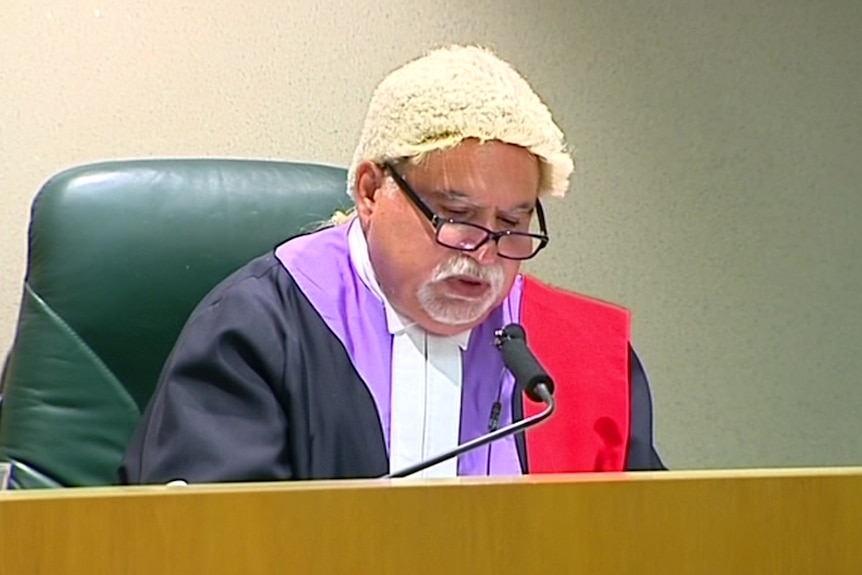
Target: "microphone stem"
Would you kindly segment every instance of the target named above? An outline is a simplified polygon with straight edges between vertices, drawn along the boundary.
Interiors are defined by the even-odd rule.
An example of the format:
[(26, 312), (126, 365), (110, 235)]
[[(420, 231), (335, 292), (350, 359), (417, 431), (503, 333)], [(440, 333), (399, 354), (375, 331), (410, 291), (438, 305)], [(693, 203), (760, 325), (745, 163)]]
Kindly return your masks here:
[(466, 452), (485, 445), (508, 435), (516, 433), (534, 425), (537, 425), (552, 415), (555, 409), (555, 401), (545, 385), (540, 383), (536, 388), (536, 393), (544, 400), (546, 407), (543, 411), (528, 418), (520, 420), (509, 425), (460, 445), (455, 449), (395, 472), (383, 476), (383, 479), (402, 478), (424, 470), (450, 458), (457, 457)]

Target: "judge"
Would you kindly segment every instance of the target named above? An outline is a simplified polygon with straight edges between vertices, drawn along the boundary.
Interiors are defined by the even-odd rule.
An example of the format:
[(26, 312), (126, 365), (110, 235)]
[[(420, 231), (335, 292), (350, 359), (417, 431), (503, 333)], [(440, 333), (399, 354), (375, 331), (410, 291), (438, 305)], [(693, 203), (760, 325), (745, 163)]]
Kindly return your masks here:
[(643, 368), (629, 341), (629, 312), (623, 308), (546, 285), (520, 272), (521, 263), (539, 254), (552, 238), (542, 206), (565, 194), (574, 165), (561, 131), (538, 96), (512, 67), (481, 47), (452, 46), (435, 50), (389, 74), (375, 90), (349, 172), (347, 186), (356, 210), (334, 225), (290, 240), (241, 268), (215, 288), (191, 314), (164, 368), (159, 385), (125, 455), (119, 478), (124, 483), (253, 481), (377, 477), (422, 461), (537, 410), (517, 387), (494, 343), (494, 331), (513, 322), (524, 325), (532, 350), (556, 381), (557, 413), (544, 424), (524, 434), (510, 436), (423, 471), (425, 477), (663, 469), (653, 445), (651, 396)]

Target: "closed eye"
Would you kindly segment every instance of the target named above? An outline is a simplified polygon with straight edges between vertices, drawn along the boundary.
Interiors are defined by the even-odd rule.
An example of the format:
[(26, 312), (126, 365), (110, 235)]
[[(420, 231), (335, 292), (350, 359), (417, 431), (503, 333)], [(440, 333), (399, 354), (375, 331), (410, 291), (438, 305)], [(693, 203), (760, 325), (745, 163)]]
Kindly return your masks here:
[(472, 214), (472, 210), (465, 208), (443, 208), (442, 211), (446, 216), (455, 219), (464, 219)]

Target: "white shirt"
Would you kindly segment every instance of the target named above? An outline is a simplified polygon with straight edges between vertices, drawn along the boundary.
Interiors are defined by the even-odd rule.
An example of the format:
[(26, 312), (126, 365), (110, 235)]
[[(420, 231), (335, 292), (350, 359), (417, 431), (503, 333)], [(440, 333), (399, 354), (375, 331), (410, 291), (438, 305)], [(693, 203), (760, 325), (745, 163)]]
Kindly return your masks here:
[[(348, 237), (350, 257), (361, 280), (384, 305), (388, 330), (392, 337), (392, 350), (389, 455), (391, 473), (439, 454), (454, 447), (459, 443), (462, 375), (462, 352), (466, 349), (471, 330), (447, 337), (431, 334), (398, 313), (387, 300), (378, 283), (368, 255), (368, 247), (358, 219), (354, 218), (349, 224)], [(457, 475), (457, 459), (450, 459), (411, 477), (453, 477)]]

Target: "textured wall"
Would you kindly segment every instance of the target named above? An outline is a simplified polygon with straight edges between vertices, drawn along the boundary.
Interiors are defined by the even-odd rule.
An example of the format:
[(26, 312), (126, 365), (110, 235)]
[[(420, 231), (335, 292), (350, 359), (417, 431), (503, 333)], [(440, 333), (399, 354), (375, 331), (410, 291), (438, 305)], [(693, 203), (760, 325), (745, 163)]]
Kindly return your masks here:
[(855, 0), (807, 1), (517, 1), (339, 2), (232, 2), (7, 1), (0, 29), (0, 351), (11, 343), (23, 272), (28, 208), (33, 195), (46, 177), (67, 166), (105, 158), (192, 155), (273, 157), (347, 163), (371, 89), (390, 68), (440, 42), (473, 41), (491, 45), (524, 72), (550, 104), (577, 151), (578, 172), (569, 198), (552, 206), (553, 245), (530, 269), (550, 281), (625, 304), (634, 310), (634, 337), (654, 383), (660, 448), (672, 467), (808, 465), (862, 463), (862, 353), (857, 352), (862, 333), (862, 225), (862, 161), (862, 4)]
[(567, 228), (564, 246), (536, 267), (544, 276), (627, 304), (635, 310), (634, 337), (655, 382), (660, 442), (671, 464), (702, 467), (862, 463), (862, 354), (858, 353), (862, 332), (862, 183), (862, 3), (850, 0), (826, 2), (609, 2), (580, 18), (548, 17), (556, 29), (569, 29), (564, 60), (555, 66), (569, 81), (570, 93), (561, 93), (563, 120), (578, 146), (582, 173), (575, 186), (574, 202), (554, 214), (555, 229)]

